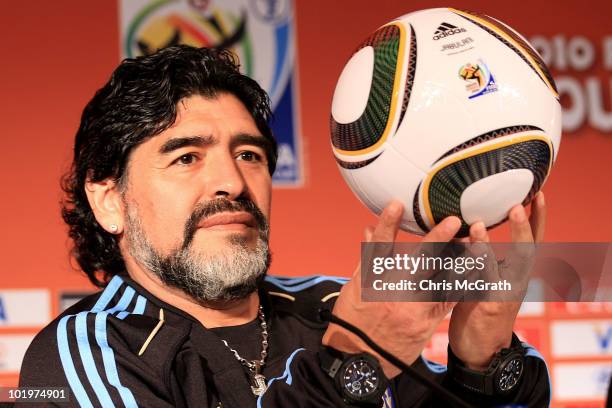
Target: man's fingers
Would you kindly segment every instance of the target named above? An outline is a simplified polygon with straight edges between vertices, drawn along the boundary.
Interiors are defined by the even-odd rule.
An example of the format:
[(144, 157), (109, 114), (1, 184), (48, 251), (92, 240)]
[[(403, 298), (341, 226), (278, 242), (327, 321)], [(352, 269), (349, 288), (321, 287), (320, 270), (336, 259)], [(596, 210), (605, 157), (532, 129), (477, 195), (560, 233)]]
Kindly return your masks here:
[(476, 269), (468, 272), (472, 279), (484, 279), (489, 282), (495, 281), (499, 276), (498, 274), (496, 257), (490, 245), (490, 238), (484, 222), (476, 222), (470, 226), (470, 240), (469, 251), (474, 258), (483, 257), (486, 259), (486, 267), (481, 270)]
[[(369, 260), (379, 257), (390, 256), (393, 249), (393, 243), (397, 234), (403, 211), (403, 206), (401, 202), (397, 201), (392, 201), (383, 211), (379, 217), (378, 223), (374, 229), (370, 225), (364, 230), (365, 242), (371, 244), (365, 246), (365, 251), (362, 255), (362, 259)], [(359, 265), (353, 275), (353, 281), (357, 286), (361, 286), (361, 268)]]
[(364, 232), (365, 242), (370, 242), (372, 241), (372, 237), (374, 232), (374, 228), (371, 226), (369, 226), (365, 228)]
[(470, 233), (469, 240), (471, 243), (475, 243), (482, 242), (487, 243), (490, 241), (487, 230), (483, 222), (480, 221), (473, 224), (470, 228)]
[(532, 202), (531, 208), (530, 221), (532, 232), (534, 238), (536, 243), (541, 242), (544, 237), (545, 226), (546, 220), (546, 207), (545, 202), (544, 193), (540, 191)]
[(511, 233), (514, 244), (513, 249), (504, 263), (508, 265), (504, 269), (504, 275), (509, 276), (521, 277), (528, 279), (529, 274), (535, 249), (534, 246), (534, 239), (529, 221), (525, 209), (522, 205), (517, 205), (511, 209), (509, 216)]
[(534, 239), (530, 224), (526, 214), (525, 208), (521, 205), (517, 205), (511, 209), (509, 214), (511, 234), (513, 242), (518, 243), (524, 242), (525, 243), (533, 243)]
[(489, 244), (490, 240), (485, 224), (480, 221), (471, 225), (469, 233), (469, 245), (465, 245), (472, 253), (476, 257), (483, 256), (490, 251)]
[(371, 242), (394, 242), (398, 231), (404, 208), (401, 202), (397, 201), (393, 201), (388, 204), (379, 217), (379, 221), (371, 237)]
[(422, 242), (447, 242), (454, 238), (461, 226), (461, 222), (459, 218), (455, 216), (449, 216), (443, 220), (432, 229), (428, 234), (424, 236)]

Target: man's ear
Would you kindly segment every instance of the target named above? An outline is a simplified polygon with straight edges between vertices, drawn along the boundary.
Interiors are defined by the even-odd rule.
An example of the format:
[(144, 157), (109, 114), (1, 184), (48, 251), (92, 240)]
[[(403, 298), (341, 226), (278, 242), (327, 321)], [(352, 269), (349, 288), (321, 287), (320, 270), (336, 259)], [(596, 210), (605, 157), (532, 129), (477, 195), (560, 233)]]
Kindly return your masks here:
[(85, 182), (85, 190), (89, 203), (98, 222), (107, 232), (114, 234), (119, 234), (123, 232), (124, 226), (124, 214), (123, 203), (117, 182), (112, 178), (108, 178), (101, 181), (94, 182), (89, 179)]

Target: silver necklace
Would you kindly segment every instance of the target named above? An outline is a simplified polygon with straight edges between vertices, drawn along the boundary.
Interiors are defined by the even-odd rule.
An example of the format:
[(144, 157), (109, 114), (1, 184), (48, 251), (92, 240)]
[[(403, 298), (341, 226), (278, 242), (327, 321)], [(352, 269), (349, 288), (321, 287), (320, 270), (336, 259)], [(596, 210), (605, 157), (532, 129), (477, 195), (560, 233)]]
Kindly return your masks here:
[(260, 323), (262, 339), (262, 348), (260, 360), (254, 360), (250, 361), (240, 356), (236, 350), (230, 347), (226, 340), (221, 340), (229, 350), (232, 351), (236, 359), (244, 366), (248, 368), (251, 373), (251, 389), (254, 395), (259, 396), (265, 392), (267, 388), (265, 377), (260, 373), (264, 365), (267, 356), (268, 342), (268, 337), (267, 326), (262, 306), (260, 304), (258, 312)]

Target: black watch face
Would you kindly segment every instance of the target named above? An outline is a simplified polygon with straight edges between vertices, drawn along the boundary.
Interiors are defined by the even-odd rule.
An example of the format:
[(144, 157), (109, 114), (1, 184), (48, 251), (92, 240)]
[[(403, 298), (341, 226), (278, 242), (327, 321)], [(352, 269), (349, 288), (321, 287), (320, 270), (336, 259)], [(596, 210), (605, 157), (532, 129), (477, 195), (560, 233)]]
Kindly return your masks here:
[(378, 390), (380, 383), (380, 377), (375, 367), (369, 362), (361, 357), (348, 363), (345, 367), (344, 371), (341, 373), (340, 382), (345, 392), (353, 398), (358, 399), (364, 399), (378, 392)]
[(503, 393), (511, 391), (518, 383), (521, 377), (523, 370), (523, 359), (520, 357), (515, 357), (502, 366), (500, 370), (499, 378), (497, 382), (497, 386), (499, 391)]

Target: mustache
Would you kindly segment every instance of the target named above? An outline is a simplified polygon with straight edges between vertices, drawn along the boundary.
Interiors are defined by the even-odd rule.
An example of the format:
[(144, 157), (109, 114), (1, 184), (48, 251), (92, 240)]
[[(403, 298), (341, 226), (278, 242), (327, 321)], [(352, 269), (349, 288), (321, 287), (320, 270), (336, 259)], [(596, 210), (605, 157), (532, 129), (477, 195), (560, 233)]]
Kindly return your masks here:
[(268, 222), (265, 216), (253, 201), (244, 197), (238, 197), (234, 202), (223, 198), (211, 200), (204, 203), (198, 204), (189, 218), (186, 223), (184, 232), (183, 249), (187, 249), (191, 243), (201, 221), (216, 214), (226, 212), (246, 212), (253, 216), (256, 222), (261, 235), (267, 239), (269, 228)]

